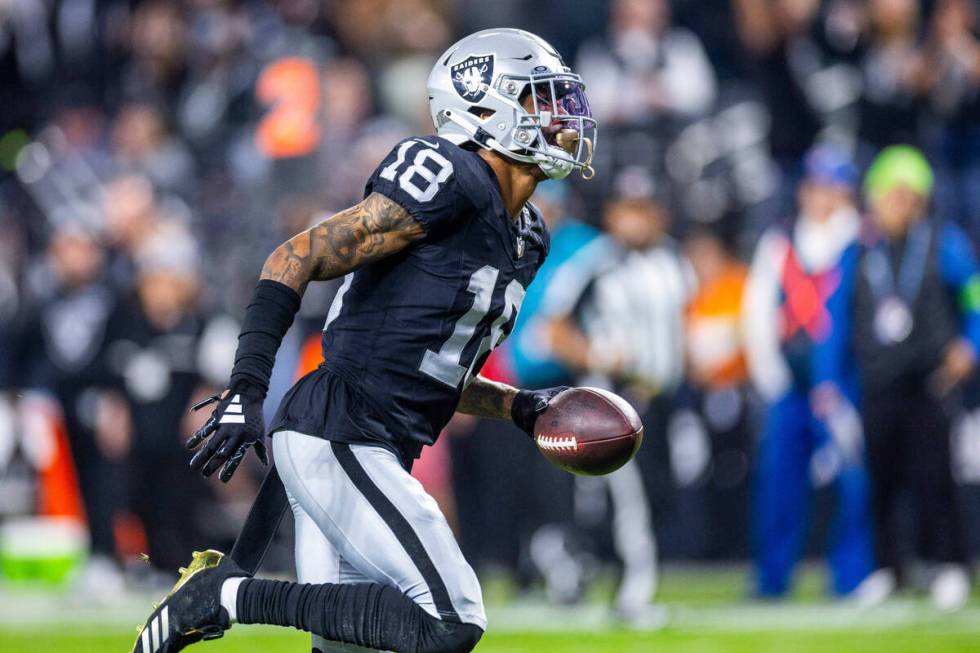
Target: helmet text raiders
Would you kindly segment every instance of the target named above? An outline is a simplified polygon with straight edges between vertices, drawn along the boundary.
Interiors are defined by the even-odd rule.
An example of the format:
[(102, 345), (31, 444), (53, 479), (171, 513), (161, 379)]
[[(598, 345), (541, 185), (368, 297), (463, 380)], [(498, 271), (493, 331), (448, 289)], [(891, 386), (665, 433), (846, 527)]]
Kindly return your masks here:
[(596, 138), (596, 121), (592, 118), (581, 77), (571, 72), (555, 49), (541, 38), (523, 30), (502, 28), (480, 31), (460, 40), (441, 55), (430, 74), (427, 84), (432, 118), (439, 136), (458, 144), (472, 142), (517, 161), (536, 164), (550, 179), (561, 179), (578, 169), (586, 179), (595, 175), (591, 165)]
[(492, 54), (470, 57), (452, 67), (454, 85), (458, 93), (465, 99), (471, 102), (476, 102), (483, 98), (492, 79), (493, 74), (494, 58)]

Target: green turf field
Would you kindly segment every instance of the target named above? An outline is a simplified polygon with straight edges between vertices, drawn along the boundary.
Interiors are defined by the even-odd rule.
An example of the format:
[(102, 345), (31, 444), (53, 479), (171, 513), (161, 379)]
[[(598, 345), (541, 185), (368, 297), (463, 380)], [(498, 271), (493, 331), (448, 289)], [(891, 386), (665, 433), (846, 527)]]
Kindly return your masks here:
[[(550, 633), (489, 633), (477, 648), (480, 653), (547, 653), (556, 652), (579, 653), (639, 653), (649, 651), (676, 653), (857, 653), (886, 651), (890, 653), (973, 652), (980, 650), (980, 631), (949, 632), (941, 628), (903, 628), (884, 629), (767, 631), (750, 632), (717, 630), (706, 632), (670, 628), (656, 633), (639, 633), (618, 631)], [(79, 631), (0, 633), (0, 651), (7, 653), (36, 653), (40, 652), (87, 653), (125, 652), (132, 643), (133, 634), (118, 632)], [(251, 626), (239, 628), (219, 641), (194, 646), (190, 649), (202, 653), (305, 652), (309, 650), (308, 637), (303, 633)]]
[[(889, 653), (974, 652), (980, 649), (980, 633), (950, 633), (897, 629), (884, 632), (851, 632), (741, 633), (672, 631), (640, 634), (623, 632), (601, 633), (538, 634), (526, 633), (489, 634), (476, 649), (481, 653), (605, 653), (638, 653), (652, 651), (683, 653), (856, 653), (885, 651)], [(78, 653), (125, 652), (133, 639), (125, 634), (43, 634), (0, 635), (0, 649), (6, 653), (32, 653), (52, 651)], [(216, 642), (194, 646), (187, 650), (205, 653), (305, 652), (309, 650), (307, 637), (300, 633), (280, 633), (264, 628), (248, 627)]]
[[(904, 596), (882, 607), (863, 612), (846, 605), (825, 601), (819, 592), (819, 575), (807, 572), (795, 599), (781, 605), (762, 604), (743, 601), (744, 576), (739, 570), (667, 570), (660, 597), (670, 610), (670, 624), (656, 633), (628, 631), (611, 624), (601, 601), (604, 591), (601, 587), (585, 606), (569, 609), (548, 607), (537, 598), (514, 599), (505, 583), (486, 583), (491, 628), (477, 649), (481, 653), (637, 653), (651, 651), (670, 653), (907, 653), (980, 651), (980, 603), (954, 616), (937, 613), (923, 598)], [(66, 596), (53, 605), (50, 595), (0, 592), (0, 653), (125, 653), (135, 637), (135, 626), (148, 606), (148, 597), (127, 597), (125, 602), (107, 608), (73, 602)], [(188, 650), (204, 653), (304, 653), (310, 649), (304, 633), (264, 627), (237, 627), (221, 641), (195, 646)]]

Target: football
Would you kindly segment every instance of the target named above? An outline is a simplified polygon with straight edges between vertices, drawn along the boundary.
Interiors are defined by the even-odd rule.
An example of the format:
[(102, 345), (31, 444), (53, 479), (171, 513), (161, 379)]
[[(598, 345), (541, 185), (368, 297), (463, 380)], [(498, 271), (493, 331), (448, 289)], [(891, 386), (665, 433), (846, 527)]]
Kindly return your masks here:
[(546, 410), (536, 419), (534, 440), (538, 448), (548, 460), (562, 469), (576, 474), (594, 476), (608, 474), (620, 468), (634, 456), (641, 444), (643, 436), (642, 424), (635, 410), (623, 399), (614, 393), (597, 388), (581, 387), (567, 389), (554, 397)]

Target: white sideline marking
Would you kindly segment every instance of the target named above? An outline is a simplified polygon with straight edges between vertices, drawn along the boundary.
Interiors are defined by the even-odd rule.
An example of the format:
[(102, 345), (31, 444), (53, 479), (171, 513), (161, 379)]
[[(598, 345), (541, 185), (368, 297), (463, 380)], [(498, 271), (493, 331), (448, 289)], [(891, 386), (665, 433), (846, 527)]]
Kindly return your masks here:
[[(754, 605), (742, 603), (668, 604), (670, 620), (666, 629), (687, 632), (797, 632), (806, 631), (867, 632), (871, 630), (922, 628), (928, 631), (980, 635), (980, 606), (975, 601), (960, 613), (946, 616), (933, 609), (927, 598), (911, 599), (902, 597), (878, 608), (862, 612), (844, 604), (824, 603), (793, 603), (782, 605)], [(159, 593), (124, 593), (110, 603), (74, 603), (50, 594), (22, 592), (0, 594), (0, 632), (36, 633), (39, 627), (51, 632), (104, 633), (108, 629), (131, 633), (130, 627), (146, 617), (146, 611), (152, 601), (159, 599)], [(611, 626), (608, 607), (595, 604), (579, 607), (551, 607), (541, 602), (522, 601), (503, 605), (491, 605), (488, 609), (490, 623), (494, 632), (603, 632)], [(141, 634), (144, 652), (150, 653), (151, 634), (149, 626)]]
[[(844, 603), (826, 603), (773, 605), (727, 604), (706, 606), (665, 604), (669, 612), (667, 630), (729, 632), (790, 632), (813, 631), (841, 632), (917, 628), (938, 628), (951, 633), (980, 633), (980, 612), (974, 604), (956, 614), (948, 615), (937, 612), (926, 599), (896, 599), (888, 604), (864, 612)], [(600, 632), (615, 626), (607, 607), (599, 605), (575, 607), (554, 607), (541, 603), (519, 602), (510, 605), (488, 608), (488, 618), (495, 632)]]

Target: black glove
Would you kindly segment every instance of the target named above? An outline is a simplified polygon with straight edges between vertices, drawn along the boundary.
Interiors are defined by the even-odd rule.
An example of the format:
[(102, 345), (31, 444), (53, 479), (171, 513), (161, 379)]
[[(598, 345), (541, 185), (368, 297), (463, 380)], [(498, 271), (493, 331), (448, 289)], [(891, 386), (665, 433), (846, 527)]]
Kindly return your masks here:
[(269, 464), (264, 440), (265, 430), (262, 412), (264, 393), (253, 385), (246, 383), (237, 383), (220, 397), (215, 396), (195, 406), (195, 411), (214, 401), (219, 402), (209, 419), (186, 443), (188, 450), (194, 450), (207, 440), (206, 444), (191, 458), (190, 467), (209, 477), (221, 466), (220, 480), (225, 483), (231, 478), (250, 447), (254, 447), (256, 454), (264, 465)]
[(568, 388), (568, 386), (558, 386), (539, 390), (520, 390), (513, 400), (511, 410), (511, 418), (517, 426), (531, 437), (534, 438), (534, 425), (538, 416), (546, 410), (551, 400), (557, 395)]

